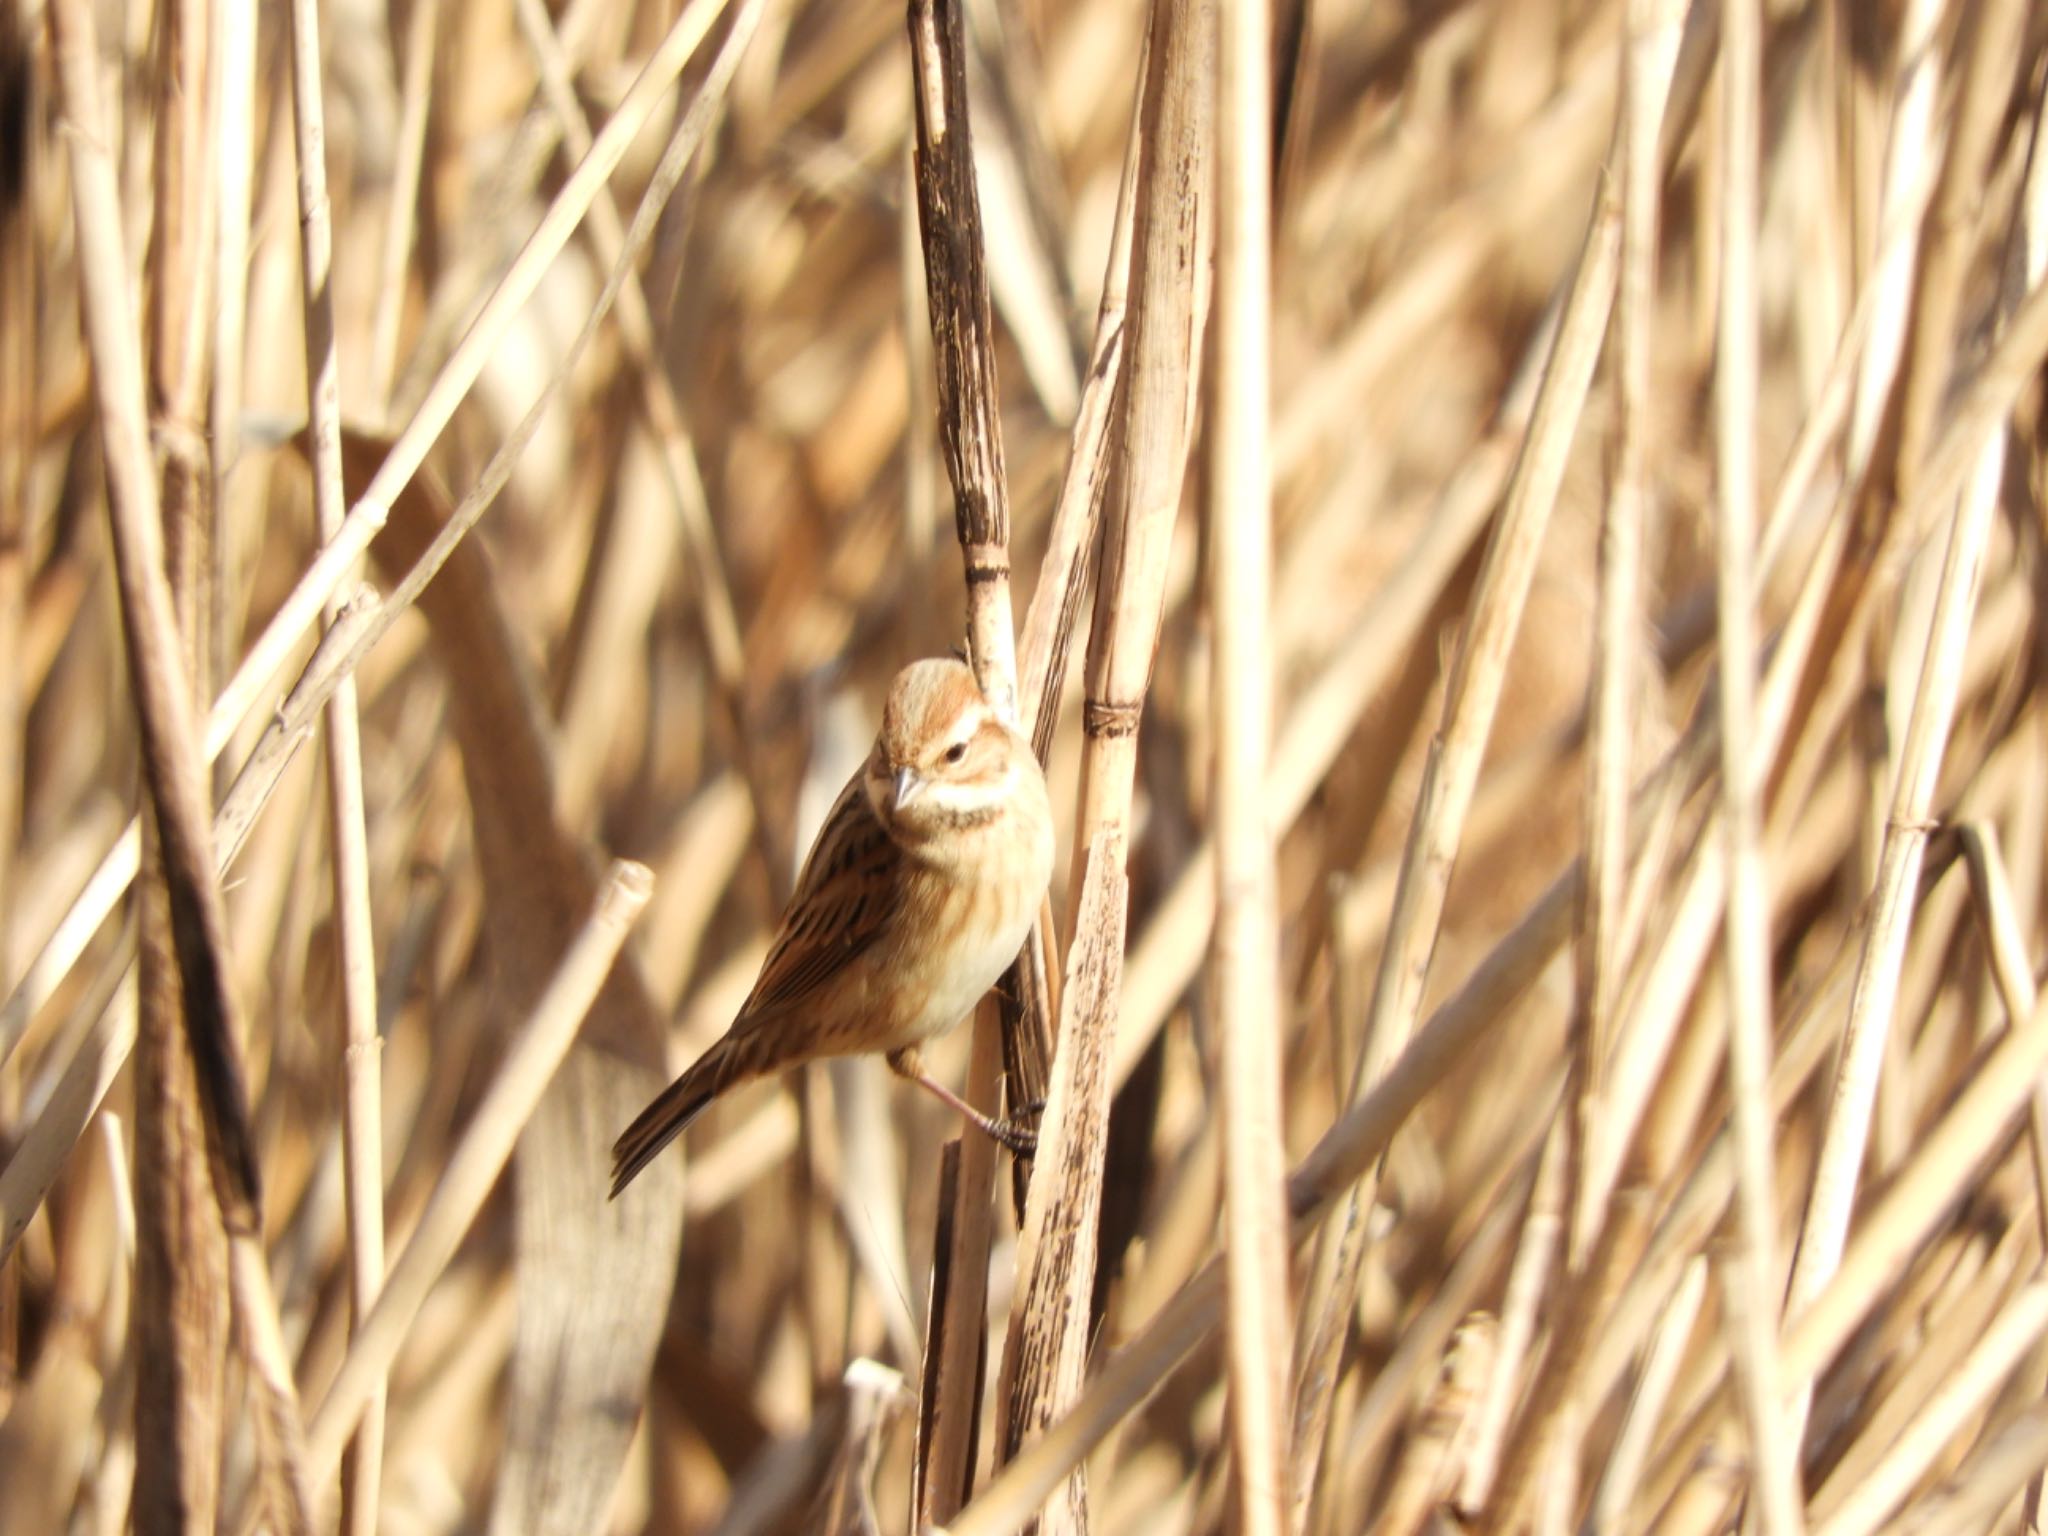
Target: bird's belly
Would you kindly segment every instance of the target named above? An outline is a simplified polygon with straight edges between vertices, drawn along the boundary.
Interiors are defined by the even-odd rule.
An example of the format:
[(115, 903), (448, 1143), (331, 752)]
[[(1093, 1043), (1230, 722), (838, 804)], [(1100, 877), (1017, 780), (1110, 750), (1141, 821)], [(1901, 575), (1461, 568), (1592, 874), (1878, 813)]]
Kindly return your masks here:
[(1037, 910), (1036, 897), (1027, 904), (1016, 891), (988, 888), (976, 893), (974, 907), (961, 927), (985, 934), (978, 942), (963, 938), (944, 946), (944, 960), (900, 958), (890, 982), (899, 992), (899, 1008), (891, 1011), (902, 1022), (885, 1047), (892, 1050), (916, 1045), (952, 1029), (968, 1014), (1018, 956)]

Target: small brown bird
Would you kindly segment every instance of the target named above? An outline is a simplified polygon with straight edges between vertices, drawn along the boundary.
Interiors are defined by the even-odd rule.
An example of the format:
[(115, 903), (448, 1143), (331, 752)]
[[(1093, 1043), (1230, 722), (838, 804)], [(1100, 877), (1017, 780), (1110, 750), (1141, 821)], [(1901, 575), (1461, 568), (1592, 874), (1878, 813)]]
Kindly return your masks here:
[(914, 662), (894, 678), (872, 754), (839, 795), (808, 855), (756, 983), (727, 1033), (639, 1116), (614, 1144), (613, 1197), (720, 1093), (737, 1084), (821, 1057), (883, 1052), (895, 1073), (918, 1082), (1014, 1151), (1023, 1139), (1015, 1129), (981, 1114), (924, 1072), (919, 1047), (959, 1023), (1017, 957), (1047, 890), (1054, 856), (1052, 815), (1042, 772), (1028, 741), (996, 715), (965, 664), (947, 659)]

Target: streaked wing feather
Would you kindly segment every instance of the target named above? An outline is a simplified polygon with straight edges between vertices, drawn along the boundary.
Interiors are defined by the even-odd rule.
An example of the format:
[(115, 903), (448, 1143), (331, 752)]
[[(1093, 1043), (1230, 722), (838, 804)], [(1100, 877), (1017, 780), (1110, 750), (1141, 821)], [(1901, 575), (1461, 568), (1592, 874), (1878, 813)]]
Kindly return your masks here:
[(866, 801), (862, 773), (857, 771), (830, 811), (798, 877), (795, 892), (757, 980), (733, 1027), (735, 1033), (802, 1006), (885, 931), (898, 905), (903, 884), (896, 874), (897, 850)]

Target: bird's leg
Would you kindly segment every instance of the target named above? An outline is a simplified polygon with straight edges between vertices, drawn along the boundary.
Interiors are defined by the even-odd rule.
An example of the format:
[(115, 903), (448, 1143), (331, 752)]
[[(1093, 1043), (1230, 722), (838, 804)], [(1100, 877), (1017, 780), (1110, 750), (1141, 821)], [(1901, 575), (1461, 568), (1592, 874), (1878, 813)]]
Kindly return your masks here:
[(886, 1060), (892, 1071), (924, 1088), (960, 1114), (980, 1131), (1019, 1157), (1029, 1157), (1035, 1153), (1037, 1142), (1036, 1132), (1013, 1122), (997, 1120), (983, 1113), (924, 1071), (920, 1053), (915, 1046), (887, 1053)]

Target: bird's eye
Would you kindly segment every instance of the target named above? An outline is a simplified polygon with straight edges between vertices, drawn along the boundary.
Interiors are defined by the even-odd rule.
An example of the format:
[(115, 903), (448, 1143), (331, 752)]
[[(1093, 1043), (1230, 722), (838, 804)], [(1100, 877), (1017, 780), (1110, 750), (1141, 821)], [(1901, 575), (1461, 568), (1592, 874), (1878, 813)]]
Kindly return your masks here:
[(966, 744), (956, 742), (944, 753), (945, 761), (950, 764), (957, 764), (963, 761), (966, 754)]

